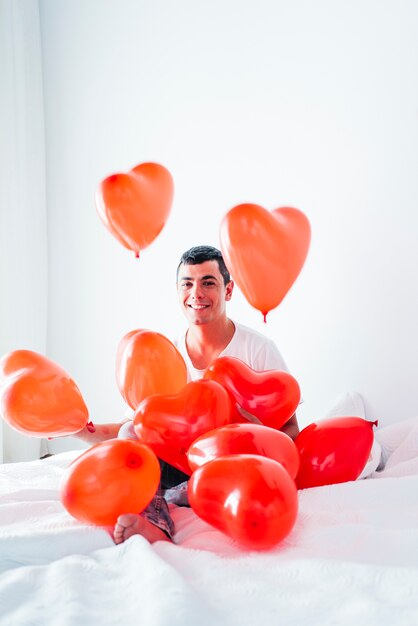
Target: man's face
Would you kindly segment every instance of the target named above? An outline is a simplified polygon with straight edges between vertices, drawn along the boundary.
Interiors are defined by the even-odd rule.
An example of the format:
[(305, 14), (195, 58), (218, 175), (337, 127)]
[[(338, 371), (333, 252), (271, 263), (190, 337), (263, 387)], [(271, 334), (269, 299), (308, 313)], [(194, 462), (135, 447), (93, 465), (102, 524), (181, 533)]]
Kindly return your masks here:
[(204, 324), (219, 320), (226, 315), (226, 302), (230, 300), (232, 295), (233, 285), (232, 281), (225, 285), (216, 260), (211, 260), (195, 265), (181, 265), (178, 273), (177, 286), (179, 301), (189, 323), (190, 324)]

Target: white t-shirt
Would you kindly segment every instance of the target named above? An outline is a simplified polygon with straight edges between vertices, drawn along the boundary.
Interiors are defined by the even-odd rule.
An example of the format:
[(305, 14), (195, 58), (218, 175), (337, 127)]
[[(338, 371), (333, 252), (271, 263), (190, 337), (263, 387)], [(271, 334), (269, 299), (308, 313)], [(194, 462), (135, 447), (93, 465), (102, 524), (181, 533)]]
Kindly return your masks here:
[[(256, 331), (243, 325), (233, 322), (235, 327), (235, 332), (231, 340), (224, 350), (220, 353), (219, 357), (226, 356), (238, 358), (243, 361), (255, 371), (278, 370), (289, 371), (281, 354), (273, 341)], [(188, 372), (188, 380), (192, 381), (202, 378), (206, 370), (199, 370), (194, 367), (188, 354), (186, 346), (186, 334), (183, 335), (173, 342), (182, 355), (186, 364)]]

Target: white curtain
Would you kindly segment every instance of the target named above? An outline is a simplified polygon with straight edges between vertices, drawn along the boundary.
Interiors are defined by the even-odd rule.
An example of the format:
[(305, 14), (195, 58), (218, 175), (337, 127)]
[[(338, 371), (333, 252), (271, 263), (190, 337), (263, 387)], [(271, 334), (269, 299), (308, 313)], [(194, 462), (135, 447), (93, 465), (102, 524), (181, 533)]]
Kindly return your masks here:
[[(0, 173), (0, 356), (16, 349), (29, 349), (46, 354), (47, 317), (47, 220), (45, 182), (45, 147), (41, 47), (39, 11), (38, 0), (0, 0)], [(41, 440), (16, 433), (0, 418), (0, 459), (4, 462), (30, 460), (40, 457)]]

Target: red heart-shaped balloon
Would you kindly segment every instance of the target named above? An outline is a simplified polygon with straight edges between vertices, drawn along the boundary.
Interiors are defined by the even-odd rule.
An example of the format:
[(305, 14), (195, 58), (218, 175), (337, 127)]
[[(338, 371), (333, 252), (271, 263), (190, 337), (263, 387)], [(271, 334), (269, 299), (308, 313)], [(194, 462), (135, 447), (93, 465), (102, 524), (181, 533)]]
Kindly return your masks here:
[(111, 439), (93, 446), (76, 459), (69, 467), (62, 482), (60, 494), (61, 502), (70, 514), (81, 521), (102, 526), (113, 525), (122, 513), (140, 513), (149, 503), (158, 489), (160, 478), (160, 468), (158, 460), (152, 450), (142, 443), (133, 440)]
[[(230, 393), (232, 399), (243, 409), (256, 417), (266, 426), (278, 429), (286, 423), (295, 412), (300, 400), (300, 388), (295, 378), (285, 371), (271, 370), (258, 373), (238, 358), (224, 356), (215, 360), (205, 372), (204, 378), (217, 381)], [(242, 417), (239, 421), (245, 421)]]
[(135, 252), (136, 256), (154, 240), (163, 228), (170, 212), (173, 196), (173, 182), (170, 172), (164, 167), (156, 163), (144, 163), (133, 168), (130, 172), (113, 174), (102, 181), (96, 193), (96, 205), (99, 216), (107, 228), (122, 245)]
[(323, 420), (309, 425), (300, 432), (295, 441), (300, 457), (300, 466), (296, 481), (300, 489), (357, 480), (363, 470), (369, 457), (373, 442), (373, 425), (377, 425), (377, 422), (370, 422), (358, 417), (336, 417)]
[(134, 417), (134, 429), (140, 440), (149, 445), (160, 458), (187, 474), (191, 473), (187, 458), (187, 451), (194, 440), (205, 432), (224, 425), (230, 422), (231, 402), (227, 392), (222, 386), (213, 381), (197, 380), (187, 384), (179, 394), (170, 396), (156, 395), (145, 399), (139, 406)]
[(187, 383), (187, 368), (183, 358), (175, 346), (162, 334), (142, 329), (131, 331), (124, 336), (118, 345), (116, 360), (116, 377), (118, 388), (124, 399), (134, 411), (142, 401), (149, 396), (157, 394), (177, 394)]
[(262, 425), (241, 423), (243, 424), (231, 424), (215, 429), (204, 434), (194, 441), (187, 453), (189, 465), (193, 471), (202, 465), (218, 457), (233, 454), (256, 454), (267, 457), (280, 462), (294, 480), (299, 468), (299, 453), (292, 439), (283, 432)]
[(0, 411), (7, 423), (15, 429), (29, 435), (37, 437), (50, 437), (70, 435), (80, 431), (86, 424), (88, 420), (88, 411), (80, 391), (67, 372), (51, 360), (35, 352), (27, 350), (16, 350), (4, 356), (0, 362)]
[(252, 549), (267, 549), (273, 547), (288, 535), (296, 520), (298, 508), (297, 490), (294, 481), (280, 463), (269, 458), (256, 455), (242, 454), (220, 457), (209, 462), (194, 471), (188, 485), (188, 492), (190, 504), (196, 514), (204, 520), (243, 545)]
[(268, 312), (280, 304), (301, 271), (308, 252), (311, 234), (309, 221), (300, 210), (290, 207), (282, 207), (270, 212), (257, 204), (241, 204), (230, 210), (225, 216), (220, 227), (220, 243), (224, 259), (233, 278), (250, 304), (261, 312), (265, 318)]

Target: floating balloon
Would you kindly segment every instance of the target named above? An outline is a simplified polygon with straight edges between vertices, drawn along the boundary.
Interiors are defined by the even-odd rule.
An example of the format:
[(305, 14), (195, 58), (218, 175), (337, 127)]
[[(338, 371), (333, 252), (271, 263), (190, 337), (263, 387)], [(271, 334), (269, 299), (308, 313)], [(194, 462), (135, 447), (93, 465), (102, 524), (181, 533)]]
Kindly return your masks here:
[(102, 181), (96, 193), (96, 205), (99, 216), (112, 235), (125, 247), (134, 251), (136, 256), (158, 236), (165, 224), (171, 208), (173, 196), (173, 183), (172, 176), (166, 168), (156, 163), (144, 163), (133, 168), (130, 172), (113, 174)]
[(116, 377), (118, 388), (124, 399), (131, 408), (135, 410), (146, 397), (156, 394), (176, 394), (187, 384), (187, 369), (183, 358), (175, 346), (164, 335), (148, 330), (135, 330), (126, 334), (121, 340), (117, 350), (116, 363)]
[(187, 474), (191, 473), (187, 458), (187, 450), (196, 438), (208, 431), (230, 422), (231, 402), (227, 391), (220, 385), (213, 381), (198, 380), (187, 384), (179, 394), (170, 396), (156, 395), (145, 399), (139, 406), (134, 417), (134, 429), (140, 440), (149, 445), (160, 458)]
[(202, 465), (216, 458), (232, 454), (256, 454), (267, 457), (280, 462), (294, 480), (299, 468), (299, 453), (292, 439), (283, 432), (262, 425), (244, 424), (230, 424), (207, 432), (194, 441), (188, 451), (187, 456), (190, 467), (193, 471)]
[(295, 443), (300, 455), (300, 468), (296, 480), (298, 488), (307, 488), (356, 480), (362, 472), (369, 457), (373, 442), (373, 425), (377, 425), (377, 422), (370, 422), (358, 417), (336, 417), (323, 420), (317, 423), (312, 423), (302, 430), (297, 437)]
[(268, 312), (278, 306), (294, 283), (302, 268), (306, 258), (310, 242), (311, 231), (309, 221), (300, 210), (289, 207), (278, 208), (271, 212), (258, 205), (252, 204), (241, 204), (230, 210), (225, 216), (220, 227), (220, 244), (224, 259), (233, 278), (249, 303), (263, 314), (265, 320)]
[[(229, 392), (233, 400), (243, 409), (256, 417), (266, 426), (278, 429), (282, 426), (293, 416), (300, 400), (300, 388), (295, 378), (285, 371), (271, 370), (258, 373), (242, 361), (234, 357), (218, 357), (205, 372), (204, 378), (217, 381)], [(243, 417), (238, 421), (245, 421)]]
[(35, 437), (52, 437), (70, 435), (79, 431), (86, 426), (88, 419), (88, 411), (80, 391), (67, 372), (51, 360), (33, 351), (27, 350), (16, 350), (5, 355), (0, 362), (0, 410), (6, 422), (16, 430)]
[(296, 520), (298, 508), (298, 498), (295, 483), (280, 463), (271, 459), (256, 455), (239, 454), (217, 458), (196, 469), (189, 480), (188, 491), (190, 504), (196, 514), (208, 523), (243, 545), (251, 549), (267, 549), (273, 547), (288, 535)]
[(142, 443), (133, 440), (111, 439), (110, 440), (94, 445), (75, 460), (69, 467), (62, 483), (60, 494), (61, 502), (70, 514), (81, 521), (102, 526), (114, 525), (119, 515), (126, 513), (139, 513), (146, 508), (158, 489), (160, 477), (160, 468), (158, 460), (152, 450)]

